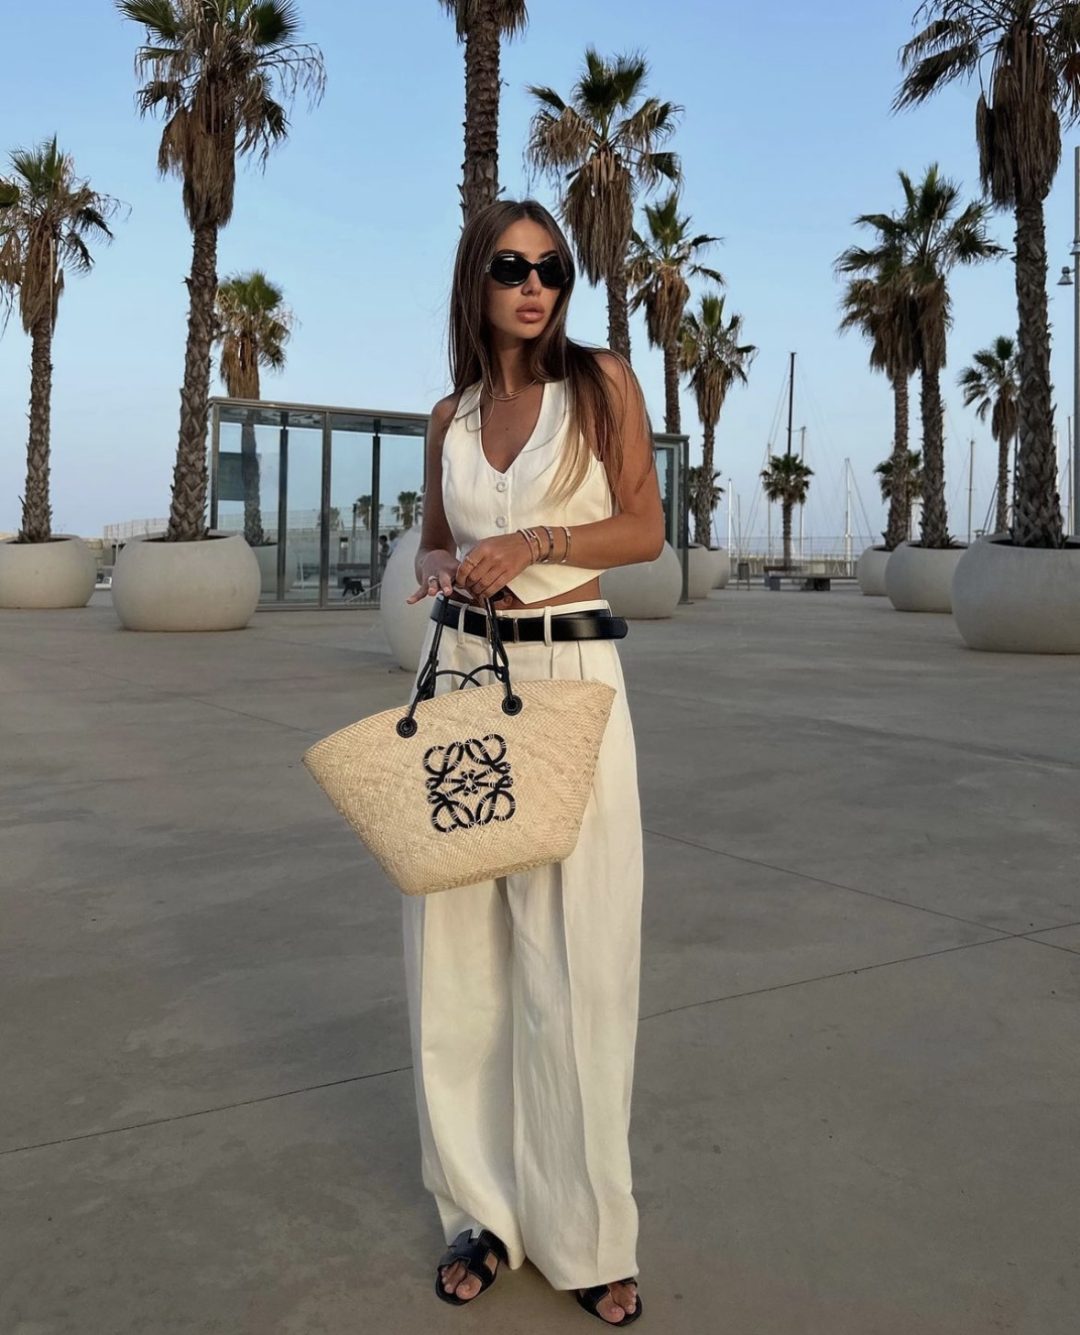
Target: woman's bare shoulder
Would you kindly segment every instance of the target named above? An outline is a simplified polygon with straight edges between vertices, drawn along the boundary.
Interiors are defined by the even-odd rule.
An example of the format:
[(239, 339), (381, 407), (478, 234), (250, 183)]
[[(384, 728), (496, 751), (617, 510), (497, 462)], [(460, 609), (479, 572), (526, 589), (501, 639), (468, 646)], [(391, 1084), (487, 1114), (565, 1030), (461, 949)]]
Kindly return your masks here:
[(459, 392), (453, 392), (439, 400), (432, 408), (430, 416), (436, 426), (444, 430), (453, 418), (456, 407), (460, 397)]
[(429, 441), (440, 448), (450, 425), (454, 419), (460, 398), (460, 393), (455, 391), (438, 401), (432, 408), (429, 419), (430, 426)]
[(617, 388), (624, 397), (628, 387), (634, 383), (634, 374), (630, 365), (622, 356), (607, 349), (601, 349), (594, 352), (595, 361), (611, 384)]

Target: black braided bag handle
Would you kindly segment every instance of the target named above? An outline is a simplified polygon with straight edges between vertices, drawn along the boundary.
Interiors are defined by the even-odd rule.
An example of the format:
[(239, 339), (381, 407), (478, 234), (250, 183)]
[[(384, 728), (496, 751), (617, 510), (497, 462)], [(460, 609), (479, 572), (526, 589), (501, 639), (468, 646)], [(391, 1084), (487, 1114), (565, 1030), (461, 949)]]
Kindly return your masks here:
[(418, 676), (415, 691), (406, 713), (397, 723), (396, 730), (400, 737), (409, 738), (415, 735), (418, 727), (414, 715), (419, 702), (434, 699), (437, 679), (444, 676), (462, 679), (455, 689), (464, 689), (468, 684), (481, 685), (476, 676), (482, 672), (491, 672), (504, 688), (504, 697), (501, 706), (504, 713), (511, 716), (521, 713), (523, 706), (522, 698), (514, 694), (510, 678), (509, 661), (498, 627), (496, 614), (490, 599), (484, 598), (483, 603), (487, 621), (487, 633), (491, 654), (491, 661), (480, 665), (468, 673), (453, 669), (438, 669), (438, 652), (444, 625), (441, 621), (437, 622), (428, 656)]

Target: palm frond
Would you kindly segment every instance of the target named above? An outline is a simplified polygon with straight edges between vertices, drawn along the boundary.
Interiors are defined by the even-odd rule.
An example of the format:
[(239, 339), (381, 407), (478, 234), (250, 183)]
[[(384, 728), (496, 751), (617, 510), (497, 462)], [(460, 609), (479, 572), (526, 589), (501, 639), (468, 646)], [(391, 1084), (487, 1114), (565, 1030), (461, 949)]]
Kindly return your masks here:
[(107, 221), (119, 210), (119, 202), (92, 189), (88, 182), (77, 177), (72, 158), (60, 149), (55, 137), (32, 148), (14, 150), (10, 157), (13, 172), (3, 196), (9, 201), (0, 219), (0, 300), (8, 314), (17, 301), (23, 328), (29, 333), (45, 315), (54, 323), (64, 284), (64, 266), (82, 274), (90, 271), (94, 261), (87, 239), (110, 241), (113, 237)]
[(161, 110), (165, 119), (158, 154), (159, 171), (183, 178), (185, 211), (193, 228), (203, 221), (224, 226), (232, 213), (236, 158), (251, 155), (261, 164), (288, 132), (286, 105), (303, 90), (314, 104), (325, 89), (325, 65), (317, 47), (296, 41), (300, 28), (299, 7), (292, 0), (116, 0), (119, 13), (146, 28), (149, 40), (136, 54), (136, 68), (144, 82), (136, 96), (142, 114)]
[(117, 7), (121, 15), (140, 25), (163, 42), (174, 42), (179, 39), (182, 29), (182, 19), (172, 0), (117, 0)]
[[(904, 48), (903, 63), (908, 72), (894, 98), (893, 109), (897, 111), (924, 102), (947, 84), (961, 78), (968, 78), (977, 72), (981, 55), (981, 46), (977, 38), (962, 24), (949, 24), (950, 32), (943, 41), (921, 43), (917, 37)], [(919, 50), (932, 52), (915, 59)]]
[(526, 91), (536, 98), (558, 117), (565, 109), (566, 105), (558, 94), (551, 88), (546, 86), (528, 85)]

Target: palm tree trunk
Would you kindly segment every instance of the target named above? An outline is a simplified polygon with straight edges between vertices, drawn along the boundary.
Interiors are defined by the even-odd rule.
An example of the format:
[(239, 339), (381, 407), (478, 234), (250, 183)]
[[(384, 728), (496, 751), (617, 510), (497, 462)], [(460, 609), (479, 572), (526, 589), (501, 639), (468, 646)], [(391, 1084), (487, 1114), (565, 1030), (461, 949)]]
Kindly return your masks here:
[(194, 230), (192, 267), (189, 281), (189, 312), (184, 381), (181, 391), (180, 431), (173, 483), (169, 521), (166, 537), (168, 541), (193, 541), (203, 536), (207, 484), (206, 445), (211, 349), (214, 326), (214, 306), (217, 288), (216, 260), (217, 246), (217, 226), (212, 223), (201, 223)]
[(716, 422), (705, 422), (703, 434), (703, 456), (700, 474), (700, 482), (695, 500), (694, 517), (695, 543), (708, 548), (711, 541), (712, 508), (710, 504), (712, 492), (712, 481), (714, 469), (715, 435)]
[(467, 34), (465, 49), (466, 89), (465, 150), (461, 193), (464, 218), (466, 223), (482, 209), (495, 201), (498, 193), (498, 130), (500, 75), (500, 33), (494, 10), (493, 0), (488, 0)]
[(1008, 531), (1009, 491), (1009, 456), (1010, 442), (1007, 437), (998, 442), (998, 468), (995, 531), (1003, 534)]
[(609, 338), (609, 348), (630, 361), (630, 340), (628, 316), (627, 279), (625, 262), (615, 272), (607, 277), (607, 295)]
[(791, 569), (792, 527), (793, 503), (785, 499), (782, 504), (783, 559), (783, 567), (786, 571)]
[(265, 545), (266, 539), (262, 524), (260, 497), (261, 480), (253, 409), (247, 414), (241, 430), (241, 476), (244, 504), (244, 532), (246, 541), (252, 546)]
[(665, 431), (670, 434), (681, 434), (681, 415), (679, 397), (678, 353), (676, 340), (672, 338), (664, 347), (665, 417)]
[(1013, 525), (1013, 542), (1020, 547), (1059, 548), (1064, 544), (1062, 517), (1056, 482), (1057, 463), (1054, 449), (1050, 373), (1050, 344), (1046, 288), (1047, 266), (1043, 204), (1039, 199), (1016, 206), (1016, 249), (1015, 272), (1018, 313), (1019, 429), (1018, 467)]
[(26, 479), (20, 539), (27, 542), (45, 542), (51, 539), (50, 474), (50, 420), (52, 369), (51, 355), (52, 333), (51, 313), (47, 312), (35, 322), (31, 337), (31, 384)]
[(906, 540), (909, 526), (910, 504), (907, 471), (909, 448), (909, 393), (908, 376), (902, 375), (893, 381), (894, 399), (894, 446), (892, 460), (890, 506), (885, 541), (886, 549), (891, 552)]
[(945, 492), (944, 470), (943, 411), (938, 371), (923, 367), (921, 371), (921, 405), (923, 440), (923, 506), (921, 531), (922, 545), (927, 548), (940, 549), (949, 547), (948, 521)]

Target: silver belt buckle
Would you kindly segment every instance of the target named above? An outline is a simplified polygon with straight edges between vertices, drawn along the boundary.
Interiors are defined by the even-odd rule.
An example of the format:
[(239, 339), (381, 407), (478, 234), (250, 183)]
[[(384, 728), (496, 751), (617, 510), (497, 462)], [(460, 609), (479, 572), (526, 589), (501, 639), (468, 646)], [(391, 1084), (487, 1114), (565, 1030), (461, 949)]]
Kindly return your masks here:
[(519, 626), (519, 618), (510, 618), (513, 627), (512, 640), (513, 643), (520, 643)]

